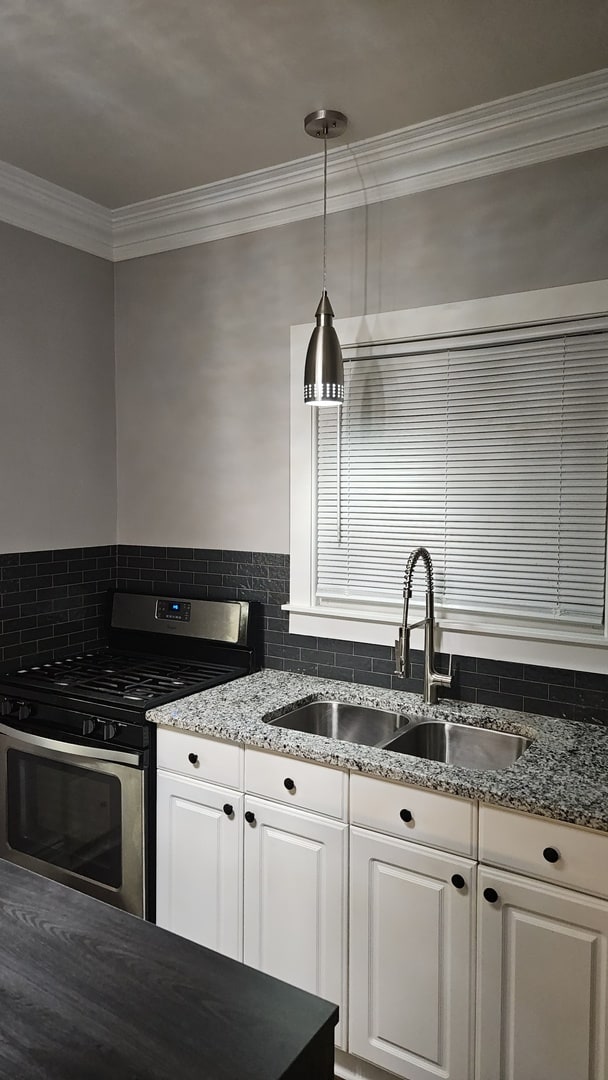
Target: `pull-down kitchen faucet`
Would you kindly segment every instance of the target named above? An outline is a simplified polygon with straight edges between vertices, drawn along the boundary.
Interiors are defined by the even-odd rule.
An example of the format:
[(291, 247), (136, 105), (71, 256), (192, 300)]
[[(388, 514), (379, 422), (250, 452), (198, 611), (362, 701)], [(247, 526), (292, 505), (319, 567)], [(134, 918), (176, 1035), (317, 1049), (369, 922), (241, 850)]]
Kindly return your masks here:
[[(403, 678), (407, 677), (409, 668), (409, 636), (412, 629), (425, 626), (424, 661), (423, 701), (429, 705), (437, 702), (437, 687), (442, 686), (451, 687), (451, 658), (450, 659), (450, 672), (446, 675), (440, 674), (434, 668), (434, 609), (433, 568), (430, 554), (426, 548), (420, 547), (410, 553), (405, 570), (403, 592), (403, 615), (398, 638), (395, 643), (395, 655), (396, 667), (395, 674)], [(426, 594), (426, 618), (408, 626), (409, 601), (412, 594), (411, 583), (413, 572), (418, 560), (422, 560), (425, 568), (427, 589)]]

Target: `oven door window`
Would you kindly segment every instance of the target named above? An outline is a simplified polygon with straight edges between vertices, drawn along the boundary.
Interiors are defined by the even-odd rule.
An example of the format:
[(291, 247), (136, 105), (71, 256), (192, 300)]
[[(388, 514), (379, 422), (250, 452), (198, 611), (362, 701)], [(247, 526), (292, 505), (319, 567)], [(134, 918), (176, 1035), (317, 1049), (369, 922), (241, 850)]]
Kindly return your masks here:
[(116, 776), (56, 761), (51, 758), (10, 749), (7, 753), (7, 791), (8, 843), (12, 849), (109, 887), (121, 888), (122, 876), (121, 783)]

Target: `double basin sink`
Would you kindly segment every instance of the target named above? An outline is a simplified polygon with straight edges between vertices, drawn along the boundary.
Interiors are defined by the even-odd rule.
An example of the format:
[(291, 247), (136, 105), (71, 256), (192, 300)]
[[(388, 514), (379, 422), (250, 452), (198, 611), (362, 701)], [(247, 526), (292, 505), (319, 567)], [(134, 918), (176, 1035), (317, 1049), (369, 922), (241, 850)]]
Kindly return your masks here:
[(457, 723), (440, 718), (424, 719), (359, 705), (328, 700), (311, 702), (267, 722), (272, 726), (374, 747), (467, 768), (494, 770), (506, 768), (513, 764), (531, 744), (530, 740), (521, 736)]

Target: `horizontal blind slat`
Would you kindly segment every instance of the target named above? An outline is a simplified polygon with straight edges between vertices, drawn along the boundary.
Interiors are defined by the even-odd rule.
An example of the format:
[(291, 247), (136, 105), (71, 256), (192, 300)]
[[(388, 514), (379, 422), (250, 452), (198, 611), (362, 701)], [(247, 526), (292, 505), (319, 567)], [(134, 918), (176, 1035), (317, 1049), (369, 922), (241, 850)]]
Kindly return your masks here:
[[(603, 616), (608, 418), (608, 334), (604, 331), (565, 338), (549, 327), (546, 340), (535, 327), (532, 340), (525, 340), (525, 332), (491, 333), (444, 348), (383, 347), (345, 363), (345, 403), (342, 410), (322, 410), (317, 423), (317, 592), (320, 597), (363, 597), (383, 601), (399, 599), (406, 557), (413, 546), (427, 545), (434, 561), (438, 590), (450, 604), (492, 611), (525, 611), (543, 617), (575, 619), (600, 624)], [(341, 472), (338, 480), (336, 451), (339, 427), (341, 440)]]

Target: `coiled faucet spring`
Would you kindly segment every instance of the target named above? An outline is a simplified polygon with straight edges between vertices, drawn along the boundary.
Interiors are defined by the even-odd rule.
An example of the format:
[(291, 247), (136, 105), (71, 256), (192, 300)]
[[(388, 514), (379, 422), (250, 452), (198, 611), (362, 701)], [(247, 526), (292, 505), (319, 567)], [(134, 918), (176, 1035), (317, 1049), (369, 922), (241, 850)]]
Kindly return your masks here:
[[(448, 676), (434, 670), (434, 575), (431, 557), (426, 547), (418, 547), (411, 552), (408, 558), (404, 574), (403, 595), (403, 616), (398, 638), (395, 643), (396, 675), (404, 679), (409, 673), (409, 645), (410, 631), (420, 626), (425, 626), (423, 701), (430, 704), (435, 703), (437, 699), (437, 687), (442, 686), (451, 686), (451, 656)], [(415, 624), (409, 625), (409, 601), (412, 595), (412, 578), (414, 570), (419, 560), (423, 562), (426, 579), (426, 617)]]

